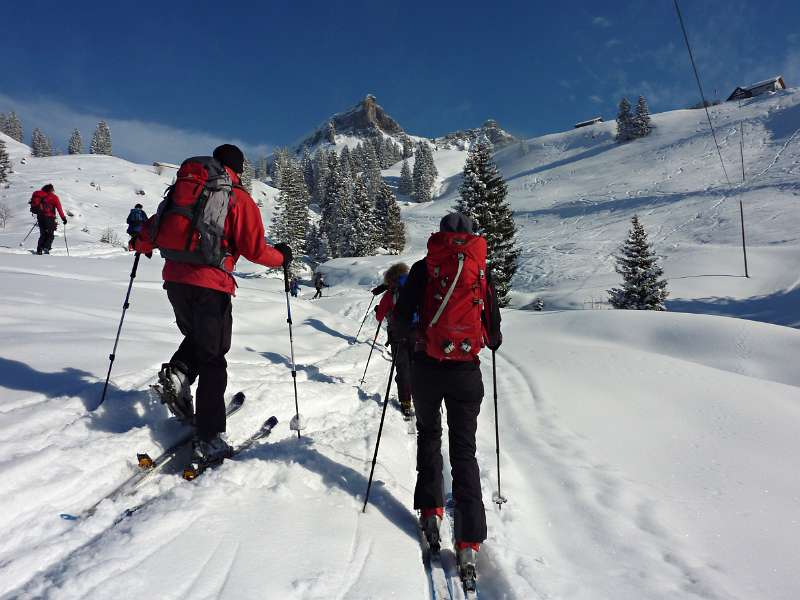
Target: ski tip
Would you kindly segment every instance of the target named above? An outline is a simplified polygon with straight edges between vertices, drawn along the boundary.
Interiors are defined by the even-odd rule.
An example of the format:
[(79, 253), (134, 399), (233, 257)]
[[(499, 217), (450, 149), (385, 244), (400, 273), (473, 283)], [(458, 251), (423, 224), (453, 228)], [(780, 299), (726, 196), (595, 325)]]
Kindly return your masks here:
[(79, 520), (79, 516), (67, 513), (60, 513), (59, 516), (62, 520), (72, 521), (76, 521)]
[(240, 391), (235, 394), (232, 398), (230, 402), (230, 406), (241, 406), (244, 402), (246, 398), (245, 394)]
[(267, 420), (267, 424), (270, 428), (274, 428), (278, 423), (278, 419), (273, 415)]

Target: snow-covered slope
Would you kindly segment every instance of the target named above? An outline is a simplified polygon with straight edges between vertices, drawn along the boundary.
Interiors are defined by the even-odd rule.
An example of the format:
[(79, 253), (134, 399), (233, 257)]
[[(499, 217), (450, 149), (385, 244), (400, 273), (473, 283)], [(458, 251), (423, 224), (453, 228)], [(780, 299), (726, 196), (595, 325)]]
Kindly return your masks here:
[[(614, 143), (615, 124), (611, 122), (528, 140), (499, 150), (497, 159), (509, 187), (509, 198), (520, 230), (521, 262), (515, 281), (516, 305), (523, 305), (535, 296), (542, 296), (548, 306), (578, 308), (591, 301), (606, 300), (605, 290), (618, 283), (612, 256), (625, 237), (631, 216), (638, 212), (664, 262), (674, 310), (723, 313), (794, 325), (800, 323), (800, 313), (786, 310), (793, 302), (800, 248), (796, 231), (800, 230), (800, 213), (793, 208), (800, 194), (800, 91), (791, 91), (752, 99), (741, 105), (726, 103), (711, 108), (731, 186), (727, 185), (703, 110), (685, 110), (653, 115), (655, 129), (649, 137), (622, 145)], [(415, 250), (457, 198), (461, 166), (454, 165), (450, 151), (434, 153), (444, 180), (439, 198), (429, 205), (404, 208)], [(738, 199), (744, 202), (751, 279), (743, 279)], [(740, 133), (743, 126), (746, 183), (741, 184)]]

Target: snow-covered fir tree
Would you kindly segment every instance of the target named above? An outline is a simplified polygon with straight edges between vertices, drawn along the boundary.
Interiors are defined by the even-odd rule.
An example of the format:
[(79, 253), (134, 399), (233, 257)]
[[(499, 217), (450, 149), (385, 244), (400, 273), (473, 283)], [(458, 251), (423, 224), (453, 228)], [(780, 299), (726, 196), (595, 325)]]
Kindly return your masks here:
[(112, 142), (110, 129), (105, 121), (100, 121), (97, 126), (93, 135), (90, 148), (91, 154), (112, 155)]
[(325, 192), (320, 207), (321, 220), (319, 228), (321, 232), (326, 234), (330, 247), (330, 253), (332, 257), (339, 257), (339, 238), (335, 214), (337, 210), (337, 203), (341, 201), (345, 195), (346, 185), (342, 178), (339, 166), (339, 159), (336, 151), (331, 151), (328, 155), (325, 182)]
[(271, 173), (273, 188), (282, 189), (282, 171), (288, 164), (290, 160), (290, 151), (286, 148), (280, 148), (274, 153), (273, 157)]
[(313, 224), (309, 226), (306, 243), (307, 251), (309, 257), (315, 265), (314, 266), (327, 261), (331, 259), (330, 252), (330, 248), (327, 236), (324, 231), (321, 232), (317, 226)]
[(240, 181), (243, 188), (250, 194), (252, 194), (254, 174), (254, 169), (252, 163), (245, 157), (243, 165), (243, 171), (240, 177)]
[(353, 182), (351, 213), (349, 218), (352, 228), (352, 238), (348, 241), (345, 255), (360, 256), (373, 256), (379, 243), (378, 237), (379, 231), (376, 225), (375, 204), (370, 198), (364, 176), (359, 174)]
[(510, 207), (507, 201), (507, 187), (493, 159), (490, 145), (485, 138), (481, 138), (470, 148), (464, 168), (459, 200), (454, 208), (473, 219), (482, 235), (487, 239), (487, 259), (497, 291), (499, 305), (504, 306), (508, 304), (511, 281), (516, 271), (520, 250), (516, 243), (516, 227)]
[(648, 106), (644, 96), (639, 96), (635, 113), (632, 119), (632, 135), (637, 138), (648, 136), (652, 129), (651, 120)]
[(82, 138), (78, 129), (76, 127), (73, 131), (68, 141), (68, 154), (72, 155), (81, 154), (83, 151), (83, 145)]
[(8, 114), (0, 114), (0, 131), (18, 142), (23, 142), (23, 130), (21, 122), (15, 112), (13, 111)]
[(282, 174), (283, 187), (276, 201), (275, 211), (269, 233), (271, 239), (275, 242), (285, 242), (292, 248), (294, 256), (293, 266), (298, 267), (302, 264), (301, 256), (307, 253), (306, 243), (309, 225), (309, 214), (308, 210), (309, 196), (304, 180), (301, 165), (295, 161), (290, 161), (284, 168)]
[(0, 140), (0, 184), (6, 183), (8, 180), (8, 175), (12, 172), (12, 168), (10, 158), (6, 150), (6, 146), (4, 141)]
[(264, 156), (257, 160), (255, 167), (254, 174), (255, 179), (266, 183), (269, 176), (269, 162), (268, 157)]
[(30, 144), (32, 155), (35, 157), (48, 157), (52, 155), (52, 149), (50, 141), (41, 131), (39, 128), (35, 128), (32, 133), (31, 138), (31, 144)]
[(314, 181), (311, 201), (318, 206), (321, 211), (325, 200), (325, 196), (327, 188), (328, 168), (328, 153), (323, 149), (319, 149), (315, 154), (312, 160), (314, 171)]
[(336, 133), (335, 126), (333, 121), (329, 121), (326, 126), (325, 137), (326, 141), (332, 144), (336, 144), (336, 137), (335, 139)]
[(362, 172), (365, 177), (370, 199), (374, 200), (378, 189), (382, 180), (380, 162), (375, 150), (375, 146), (371, 143), (366, 143), (364, 149), (364, 160)]
[(631, 226), (627, 239), (620, 249), (620, 254), (615, 256), (616, 262), (615, 271), (623, 277), (622, 287), (608, 290), (610, 302), (614, 308), (637, 310), (666, 310), (664, 303), (668, 295), (666, 280), (662, 279), (663, 271), (658, 263), (658, 259), (648, 240), (646, 231), (636, 215), (631, 218)]
[(400, 210), (395, 197), (388, 185), (384, 181), (380, 186), (375, 203), (375, 225), (379, 235), (378, 244), (392, 254), (399, 254), (405, 249), (405, 227), (402, 221)]
[(630, 111), (631, 107), (630, 103), (627, 98), (623, 97), (620, 101), (618, 109), (618, 114), (616, 118), (617, 127), (616, 142), (625, 142), (634, 139), (635, 135), (634, 130), (633, 118)]
[(417, 147), (412, 177), (414, 193), (414, 199), (418, 202), (427, 202), (432, 200), (433, 185), (438, 174), (433, 158), (432, 151), (429, 144), (421, 142)]
[(402, 159), (405, 160), (411, 158), (413, 155), (413, 143), (411, 139), (407, 135), (403, 135), (401, 139), (402, 147)]
[(407, 160), (404, 160), (401, 170), (398, 186), (398, 192), (409, 197), (413, 196), (414, 191), (412, 173)]
[(303, 178), (310, 197), (314, 192), (314, 170), (311, 156), (307, 147), (304, 147), (300, 167), (303, 174)]

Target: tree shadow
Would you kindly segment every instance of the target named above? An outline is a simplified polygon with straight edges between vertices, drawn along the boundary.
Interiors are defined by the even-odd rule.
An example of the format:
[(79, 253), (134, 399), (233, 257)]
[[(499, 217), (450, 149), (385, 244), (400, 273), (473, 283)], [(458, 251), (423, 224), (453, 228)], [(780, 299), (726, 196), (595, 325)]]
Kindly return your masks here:
[(383, 399), (380, 393), (368, 393), (359, 386), (358, 389), (358, 396), (359, 400), (363, 402), (368, 401), (373, 401), (381, 407), (383, 403)]
[(517, 179), (559, 167), (598, 155), (606, 151), (619, 147), (616, 142), (612, 142), (593, 147), (567, 158), (551, 162), (547, 164), (524, 171), (507, 178), (505, 182), (510, 182)]
[(342, 339), (350, 343), (354, 343), (355, 339), (351, 336), (347, 336), (336, 330), (334, 330), (318, 319), (314, 318), (308, 318), (302, 323), (305, 325), (309, 325), (313, 328), (319, 331), (340, 339)]
[[(309, 380), (332, 384), (339, 383), (344, 383), (344, 379), (340, 377), (332, 376), (322, 373), (318, 367), (314, 365), (308, 365), (296, 364), (295, 366), (297, 371), (301, 371), (306, 372)], [(260, 355), (275, 364), (282, 364), (291, 370), (291, 363), (288, 357), (274, 352), (264, 351), (266, 352), (259, 352)], [(255, 349), (248, 348), (250, 351), (257, 352)]]
[[(368, 478), (352, 468), (337, 462), (321, 453), (313, 447), (313, 441), (306, 436), (299, 440), (292, 438), (273, 443), (260, 445), (248, 453), (252, 460), (280, 461), (288, 464), (295, 463), (319, 475), (327, 486), (337, 488), (363, 502), (368, 482)], [(380, 480), (373, 479), (369, 506), (377, 509), (391, 522), (406, 534), (416, 540), (418, 536), (413, 511), (394, 497)], [(365, 460), (365, 465), (369, 462)]]
[(665, 301), (668, 311), (718, 315), (742, 318), (779, 325), (800, 328), (800, 288), (789, 291), (783, 291), (768, 295), (739, 299), (728, 297), (714, 297), (689, 300), (679, 299)]
[(168, 420), (169, 414), (166, 408), (145, 390), (122, 390), (110, 382), (105, 401), (101, 408), (99, 404), (105, 382), (97, 380), (92, 373), (71, 367), (67, 367), (58, 372), (49, 372), (39, 371), (24, 363), (0, 356), (0, 388), (41, 394), (49, 399), (68, 397), (78, 397), (89, 414), (91, 429), (113, 433), (124, 433), (136, 428), (147, 426), (153, 428), (154, 438), (160, 443), (170, 440), (181, 425), (174, 420), (174, 424), (163, 427), (153, 427), (154, 424)]

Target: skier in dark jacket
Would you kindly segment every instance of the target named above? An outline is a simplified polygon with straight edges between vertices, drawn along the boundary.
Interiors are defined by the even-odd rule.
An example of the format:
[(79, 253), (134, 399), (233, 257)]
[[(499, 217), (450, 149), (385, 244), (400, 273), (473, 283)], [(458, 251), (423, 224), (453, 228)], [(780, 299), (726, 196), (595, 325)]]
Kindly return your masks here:
[(135, 247), (135, 242), (148, 218), (141, 203), (137, 203), (134, 208), (130, 211), (126, 221), (127, 225), (128, 225), (127, 232), (130, 237), (129, 244), (129, 250), (133, 250)]
[[(240, 176), (243, 171), (244, 155), (236, 146), (226, 144), (214, 149), (213, 158), (223, 165), (233, 184), (233, 194), (224, 223), (224, 243), (229, 252), (224, 261), (224, 268), (166, 259), (162, 274), (168, 298), (173, 308), (178, 326), (184, 338), (169, 363), (164, 364), (158, 376), (164, 402), (177, 414), (192, 414), (191, 384), (198, 379), (194, 423), (196, 431), (193, 443), (193, 462), (204, 464), (217, 462), (230, 455), (232, 449), (221, 435), (226, 429), (225, 392), (227, 384), (227, 363), (225, 357), (231, 346), (232, 326), (232, 296), (236, 293), (233, 273), (238, 257), (243, 256), (251, 262), (269, 267), (289, 266), (293, 251), (285, 244), (277, 244), (273, 247), (266, 244), (261, 214), (252, 198), (240, 184)], [(149, 227), (144, 226), (136, 242), (136, 250), (146, 254), (154, 249)]]
[(31, 206), (31, 212), (37, 215), (37, 221), (40, 231), (40, 235), (37, 246), (37, 255), (49, 254), (51, 249), (54, 238), (54, 234), (57, 228), (56, 217), (56, 210), (65, 226), (68, 222), (64, 214), (59, 198), (54, 192), (54, 186), (51, 184), (47, 184), (33, 194), (30, 202)]
[(299, 292), (300, 288), (299, 281), (297, 277), (292, 277), (290, 284), (290, 292), (292, 297), (298, 297)]
[(320, 272), (315, 274), (313, 281), (316, 292), (312, 299), (322, 298), (322, 291), (324, 287), (329, 287), (324, 281), (324, 275)]
[[(395, 360), (396, 375), (395, 379), (398, 391), (398, 397), (403, 415), (409, 418), (413, 413), (411, 386), (411, 359), (414, 341), (410, 333), (404, 343), (400, 342), (394, 334), (391, 318), (388, 325), (388, 342)], [(408, 274), (409, 268), (405, 263), (398, 263), (388, 268), (384, 275), (384, 283), (372, 292), (383, 293), (381, 300), (375, 308), (376, 319), (380, 322), (391, 315)]]
[[(482, 247), (485, 268), (485, 240), (474, 235), (472, 221), (462, 214), (452, 213), (442, 219), (439, 233), (433, 234), (428, 243), (428, 255), (413, 265), (393, 311), (393, 328), (398, 340), (409, 339), (415, 313), (419, 318), (411, 380), (413, 399), (417, 417), (417, 478), (413, 504), (420, 512), (420, 524), (429, 540), (438, 538), (438, 527), (443, 514), (443, 492), (441, 442), (441, 402), (446, 403), (449, 431), (449, 444), (455, 506), (455, 539), (461, 575), (473, 573), (478, 550), (487, 533), (475, 439), (478, 416), (484, 391), (477, 353), (484, 344), (496, 351), (501, 345), (500, 315), (495, 292), (489, 276), (478, 260), (470, 265), (476, 284), (457, 286), (462, 269), (449, 281), (434, 279), (439, 272), (439, 257), (446, 255), (447, 243), (451, 244), (450, 256), (462, 261), (470, 246)], [(480, 320), (477, 329), (483, 339), (473, 339), (471, 344), (458, 338), (440, 343), (437, 331), (440, 322), (448, 319), (448, 313), (454, 306), (473, 307), (478, 313), (469, 312), (472, 317)], [(453, 329), (458, 331), (471, 324), (456, 320)]]

